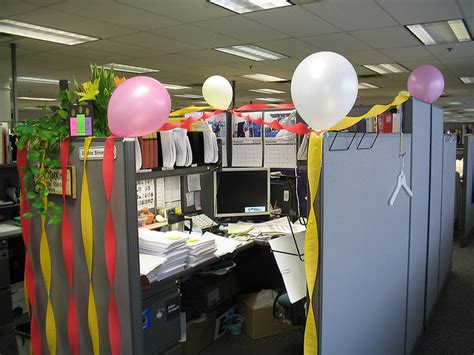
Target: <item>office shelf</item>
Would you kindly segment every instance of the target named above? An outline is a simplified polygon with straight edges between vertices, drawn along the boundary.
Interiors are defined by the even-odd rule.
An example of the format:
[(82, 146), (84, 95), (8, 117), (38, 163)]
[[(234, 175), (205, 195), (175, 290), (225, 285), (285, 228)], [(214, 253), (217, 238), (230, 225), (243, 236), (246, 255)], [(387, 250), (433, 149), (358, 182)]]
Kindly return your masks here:
[(19, 208), (20, 206), (20, 204), (18, 203), (10, 204), (0, 205), (0, 210), (11, 209), (15, 208)]
[(137, 172), (136, 176), (137, 180), (141, 180), (145, 179), (165, 177), (172, 176), (178, 176), (194, 174), (201, 174), (209, 172), (216, 170), (220, 168), (220, 164), (208, 164), (206, 165), (201, 165), (193, 167), (188, 167), (169, 169), (163, 169), (150, 171), (148, 170), (140, 172), (141, 171)]
[(12, 168), (16, 169), (17, 168), (17, 164), (16, 163), (12, 163), (10, 164), (0, 164), (0, 169), (14, 169)]

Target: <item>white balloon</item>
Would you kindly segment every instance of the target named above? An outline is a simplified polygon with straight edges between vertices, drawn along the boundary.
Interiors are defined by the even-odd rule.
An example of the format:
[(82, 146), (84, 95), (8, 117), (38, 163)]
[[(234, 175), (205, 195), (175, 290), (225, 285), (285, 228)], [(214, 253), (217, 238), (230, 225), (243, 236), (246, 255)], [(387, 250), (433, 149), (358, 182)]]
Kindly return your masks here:
[(345, 57), (333, 52), (322, 51), (311, 55), (305, 58), (298, 66), (293, 75), (291, 85), (291, 94), (293, 102), (297, 111), (306, 123), (314, 130), (325, 130), (329, 129), (342, 120), (349, 112), (352, 108), (356, 100), (358, 92), (358, 80), (356, 72), (351, 63)]
[(202, 93), (205, 100), (208, 104), (218, 109), (222, 110), (226, 110), (232, 102), (233, 92), (232, 87), (229, 81), (225, 78), (221, 76), (216, 75), (208, 78), (204, 83), (202, 87)]

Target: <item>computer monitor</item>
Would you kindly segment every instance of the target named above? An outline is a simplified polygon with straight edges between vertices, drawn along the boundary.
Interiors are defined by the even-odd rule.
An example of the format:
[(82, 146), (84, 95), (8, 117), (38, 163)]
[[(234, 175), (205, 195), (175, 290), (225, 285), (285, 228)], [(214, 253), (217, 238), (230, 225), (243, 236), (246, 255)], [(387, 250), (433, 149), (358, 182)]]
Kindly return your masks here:
[(268, 215), (270, 212), (270, 173), (269, 169), (261, 168), (226, 168), (219, 171), (215, 172), (214, 181), (214, 213), (215, 217), (230, 217), (239, 216)]

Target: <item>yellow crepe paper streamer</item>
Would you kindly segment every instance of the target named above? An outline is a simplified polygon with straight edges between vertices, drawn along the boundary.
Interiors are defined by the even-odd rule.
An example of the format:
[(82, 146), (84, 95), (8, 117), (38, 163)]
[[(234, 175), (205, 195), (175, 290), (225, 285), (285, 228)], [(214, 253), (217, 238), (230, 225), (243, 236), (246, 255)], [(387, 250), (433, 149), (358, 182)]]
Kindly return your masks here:
[[(319, 263), (319, 240), (317, 220), (314, 208), (319, 187), (320, 178), (322, 163), (323, 135), (312, 132), (310, 138), (308, 153), (308, 179), (310, 190), (310, 199), (311, 203), (305, 239), (305, 265), (306, 279), (308, 290), (308, 311), (305, 330), (304, 345), (304, 355), (315, 355), (319, 353), (318, 334), (316, 320), (312, 305), (315, 285), (317, 279)], [(402, 91), (393, 101), (385, 105), (375, 105), (365, 114), (360, 116), (354, 117), (347, 116), (328, 131), (337, 131), (344, 130), (356, 124), (360, 121), (364, 119), (382, 114), (391, 107), (400, 105), (408, 100), (410, 97), (407, 92)]]
[(87, 160), (92, 137), (86, 137), (84, 143), (84, 164), (81, 195), (81, 204), (80, 208), (81, 212), (81, 219), (82, 237), (89, 278), (88, 318), (89, 331), (91, 338), (92, 346), (94, 354), (100, 354), (99, 332), (97, 312), (92, 283), (93, 259), (93, 248), (94, 244), (93, 223), (90, 199), (87, 175)]
[[(41, 226), (40, 249), (40, 264), (42, 275), (47, 293), (48, 299), (47, 298), (46, 317), (45, 323), (46, 325), (46, 340), (49, 352), (52, 355), (56, 355), (56, 326), (53, 309), (51, 301), (51, 280), (52, 276), (51, 265), (51, 257), (45, 225), (46, 223), (46, 216), (41, 216)], [(47, 207), (47, 200), (46, 198), (43, 201)]]
[(356, 124), (360, 121), (367, 118), (376, 116), (381, 114), (388, 110), (391, 107), (400, 105), (408, 100), (411, 97), (405, 92), (400, 92), (398, 96), (391, 102), (387, 104), (383, 105), (374, 105), (368, 112), (361, 116), (353, 117), (348, 116), (346, 117), (334, 126), (329, 129), (331, 131), (338, 131), (347, 129), (352, 126)]
[(190, 106), (185, 108), (184, 108), (170, 113), (169, 116), (172, 117), (178, 116), (182, 116), (185, 114), (192, 113), (205, 110), (215, 110), (215, 108), (211, 106)]
[(319, 239), (317, 221), (314, 206), (318, 191), (322, 161), (323, 136), (312, 132), (310, 138), (308, 152), (308, 179), (310, 190), (310, 199), (311, 203), (305, 239), (305, 246), (304, 250), (305, 260), (305, 269), (308, 292), (308, 311), (305, 330), (304, 343), (304, 353), (307, 355), (314, 355), (318, 353), (318, 338), (316, 322), (312, 304), (316, 280), (318, 272), (319, 258)]

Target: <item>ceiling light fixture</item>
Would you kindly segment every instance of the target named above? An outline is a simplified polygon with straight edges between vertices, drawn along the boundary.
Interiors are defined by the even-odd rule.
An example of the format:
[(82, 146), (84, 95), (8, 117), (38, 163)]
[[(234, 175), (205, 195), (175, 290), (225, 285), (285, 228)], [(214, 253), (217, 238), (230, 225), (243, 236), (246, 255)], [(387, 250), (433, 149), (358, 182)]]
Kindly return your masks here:
[(248, 91), (254, 92), (268, 94), (282, 94), (286, 93), (286, 92), (278, 90), (271, 89), (267, 89), (263, 88), (265, 89), (251, 89)]
[(107, 69), (112, 69), (115, 71), (131, 73), (139, 74), (148, 73), (158, 72), (161, 70), (141, 67), (122, 64), (113, 63), (109, 63), (101, 66), (98, 66)]
[(227, 9), (240, 14), (269, 9), (282, 7), (294, 5), (291, 1), (285, 0), (209, 0), (209, 2)]
[(250, 74), (242, 75), (243, 78), (265, 82), (276, 82), (289, 81), (286, 79), (270, 75), (259, 73), (255, 73), (257, 74)]
[(187, 89), (191, 89), (191, 87), (184, 86), (172, 84), (164, 84), (164, 83), (162, 84), (166, 89), (171, 90), (176, 90)]
[(19, 76), (17, 79), (18, 82), (27, 82), (41, 84), (46, 84), (57, 85), (59, 84), (59, 80), (53, 79), (40, 78), (32, 77)]
[(467, 108), (463, 110), (466, 112), (474, 112), (474, 108)]
[(358, 88), (361, 89), (373, 89), (380, 88), (376, 86), (369, 83), (365, 83), (361, 82), (363, 83), (359, 83)]
[(173, 95), (176, 97), (186, 98), (193, 99), (200, 99), (204, 97), (200, 95), (188, 94), (181, 94), (179, 95)]
[(282, 99), (269, 97), (265, 97), (263, 98), (256, 98), (254, 99), (260, 101), (273, 102), (281, 102), (285, 101)]
[(57, 43), (68, 45), (75, 45), (88, 42), (99, 40), (99, 38), (87, 36), (75, 33), (54, 29), (37, 25), (16, 21), (9, 19), (2, 19), (0, 22), (0, 33), (5, 33), (18, 36), (40, 40)]
[(51, 98), (33, 97), (18, 97), (18, 100), (22, 100), (37, 101), (44, 101), (49, 102), (58, 101), (58, 99)]
[(448, 102), (448, 105), (459, 105), (463, 104), (460, 102), (455, 101), (451, 102)]
[(266, 49), (253, 45), (235, 45), (237, 46), (226, 47), (214, 48), (214, 50), (225, 53), (245, 58), (256, 61), (271, 60), (276, 60), (285, 58), (289, 58), (286, 56)]
[(408, 72), (408, 70), (402, 66), (397, 63), (385, 63), (381, 64), (373, 64), (363, 65), (364, 67), (377, 73), (383, 75), (388, 74), (399, 73)]
[(460, 80), (465, 84), (474, 84), (474, 77), (459, 77)]
[(441, 44), (445, 43), (464, 42), (472, 40), (471, 36), (463, 20), (460, 19), (459, 19), (445, 21), (433, 22), (422, 24), (407, 25), (407, 29), (425, 45)]

